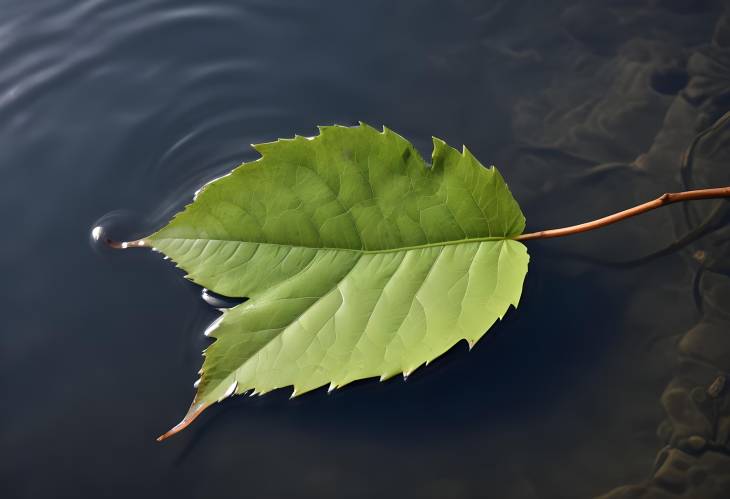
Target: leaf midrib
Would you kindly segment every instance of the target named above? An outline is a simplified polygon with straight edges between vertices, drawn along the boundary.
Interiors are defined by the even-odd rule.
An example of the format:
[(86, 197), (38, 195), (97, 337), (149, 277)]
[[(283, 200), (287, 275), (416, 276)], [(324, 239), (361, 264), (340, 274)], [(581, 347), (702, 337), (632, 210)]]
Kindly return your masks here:
[(364, 250), (348, 248), (306, 246), (258, 241), (247, 241), (231, 239), (188, 238), (184, 237), (173, 237), (155, 238), (154, 235), (147, 238), (153, 241), (199, 241), (232, 242), (242, 244), (255, 244), (266, 245), (290, 248), (302, 248), (315, 250), (351, 252), (363, 255), (372, 254), (383, 254), (446, 246), (493, 241), (514, 240), (519, 234), (507, 236), (490, 236), (475, 238), (469, 238), (431, 243), (426, 244), (379, 250)]

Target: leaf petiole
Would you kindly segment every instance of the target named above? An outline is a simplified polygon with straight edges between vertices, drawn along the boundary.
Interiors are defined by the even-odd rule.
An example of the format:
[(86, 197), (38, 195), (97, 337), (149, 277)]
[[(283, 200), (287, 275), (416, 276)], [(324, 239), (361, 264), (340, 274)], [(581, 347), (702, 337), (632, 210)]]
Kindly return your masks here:
[(730, 198), (730, 186), (724, 187), (685, 191), (676, 193), (666, 193), (656, 199), (610, 215), (591, 221), (571, 226), (528, 233), (524, 233), (513, 238), (518, 241), (522, 241), (566, 236), (593, 230), (607, 226), (646, 212), (674, 203), (695, 200), (726, 198)]

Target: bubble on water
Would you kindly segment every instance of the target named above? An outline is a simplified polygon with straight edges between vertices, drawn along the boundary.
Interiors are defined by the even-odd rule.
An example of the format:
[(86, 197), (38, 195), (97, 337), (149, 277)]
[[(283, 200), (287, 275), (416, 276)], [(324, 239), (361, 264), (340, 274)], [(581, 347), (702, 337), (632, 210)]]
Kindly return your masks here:
[(104, 231), (102, 226), (97, 226), (93, 228), (91, 232), (91, 236), (93, 241), (96, 242), (100, 241), (102, 235), (103, 235)]
[(136, 246), (140, 246), (138, 239), (145, 234), (139, 231), (149, 225), (143, 221), (136, 213), (126, 210), (115, 210), (106, 214), (94, 222), (91, 227), (89, 234), (89, 242), (93, 250), (97, 253), (104, 254), (116, 248), (123, 248), (129, 246), (129, 244), (125, 245), (123, 241), (134, 241)]

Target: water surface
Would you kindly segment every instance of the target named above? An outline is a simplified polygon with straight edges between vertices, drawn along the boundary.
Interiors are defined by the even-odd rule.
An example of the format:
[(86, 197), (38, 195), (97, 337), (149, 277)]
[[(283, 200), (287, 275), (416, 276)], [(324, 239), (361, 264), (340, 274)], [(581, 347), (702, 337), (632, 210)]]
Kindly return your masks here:
[[(0, 208), (3, 218), (0, 377), (5, 400), (0, 417), (0, 487), (3, 497), (126, 497), (223, 498), (231, 497), (572, 498), (599, 496), (626, 485), (643, 483), (639, 498), (686, 492), (694, 497), (723, 497), (730, 487), (725, 444), (718, 421), (727, 410), (717, 401), (713, 424), (704, 425), (687, 397), (730, 369), (728, 332), (728, 230), (722, 223), (694, 244), (637, 266), (616, 268), (599, 262), (629, 260), (663, 248), (705, 217), (715, 204), (663, 210), (596, 233), (530, 244), (531, 262), (520, 310), (513, 310), (469, 353), (464, 343), (406, 380), (363, 381), (329, 395), (322, 389), (290, 401), (288, 389), (257, 398), (237, 397), (208, 410), (189, 430), (160, 445), (154, 438), (180, 419), (189, 404), (206, 341), (202, 333), (217, 313), (170, 263), (149, 251), (109, 252), (89, 242), (90, 228), (100, 224), (117, 239), (134, 239), (162, 225), (202, 184), (257, 156), (248, 144), (316, 133), (317, 124), (383, 124), (405, 136), (428, 157), (432, 135), (466, 146), (484, 163), (498, 165), (534, 229), (578, 223), (682, 187), (679, 158), (694, 136), (729, 110), (730, 32), (721, 1), (525, 1), (391, 2), (3, 0), (0, 22)], [(696, 186), (729, 185), (724, 127), (699, 147), (691, 181)], [(654, 458), (667, 443), (691, 464), (668, 476)], [(685, 453), (687, 437), (700, 435), (718, 448)], [(678, 342), (697, 324), (712, 324), (697, 340)], [(677, 395), (660, 400), (668, 385)], [(624, 488), (610, 497), (630, 497)]]

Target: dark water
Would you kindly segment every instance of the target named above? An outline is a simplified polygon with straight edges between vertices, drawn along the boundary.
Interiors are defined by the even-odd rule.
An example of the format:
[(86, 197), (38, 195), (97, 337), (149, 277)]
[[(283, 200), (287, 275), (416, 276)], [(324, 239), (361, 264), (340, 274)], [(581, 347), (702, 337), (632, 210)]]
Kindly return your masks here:
[(248, 144), (315, 132), (316, 124), (384, 124), (407, 137), (428, 156), (432, 134), (454, 145), (466, 144), (484, 163), (497, 163), (524, 209), (531, 229), (576, 223), (647, 200), (667, 190), (730, 184), (730, 132), (723, 126), (698, 145), (691, 171), (681, 179), (679, 158), (694, 136), (730, 110), (730, 26), (723, 2), (666, 0), (386, 2), (0, 0), (0, 210), (2, 214), (0, 336), (0, 496), (10, 498), (81, 497), (227, 498), (231, 497), (580, 498), (612, 493), (611, 497), (730, 497), (730, 410), (725, 391), (706, 396), (706, 387), (730, 370), (730, 237), (725, 206), (694, 243), (632, 267), (612, 267), (600, 262), (627, 260), (658, 251), (707, 218), (718, 202), (666, 209), (596, 233), (529, 244), (532, 260), (522, 303), (468, 354), (464, 344), (407, 380), (364, 381), (329, 395), (323, 389), (291, 401), (286, 390), (255, 398), (236, 397), (208, 410), (190, 429), (161, 445), (154, 438), (180, 419), (192, 397), (206, 327), (218, 314), (172, 266), (148, 251), (111, 252), (89, 241), (90, 228), (101, 224), (113, 237), (130, 240), (162, 225), (205, 182), (256, 156)]

